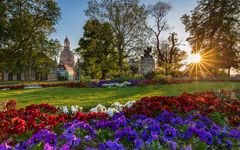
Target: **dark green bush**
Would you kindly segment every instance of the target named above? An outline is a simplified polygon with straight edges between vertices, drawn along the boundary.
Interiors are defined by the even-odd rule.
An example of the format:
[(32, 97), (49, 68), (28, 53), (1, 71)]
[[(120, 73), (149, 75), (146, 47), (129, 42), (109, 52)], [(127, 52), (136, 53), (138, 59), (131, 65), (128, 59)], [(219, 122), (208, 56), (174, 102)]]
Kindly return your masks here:
[(147, 79), (154, 79), (156, 75), (156, 72), (152, 72), (154, 71), (150, 72), (149, 72), (143, 76)]

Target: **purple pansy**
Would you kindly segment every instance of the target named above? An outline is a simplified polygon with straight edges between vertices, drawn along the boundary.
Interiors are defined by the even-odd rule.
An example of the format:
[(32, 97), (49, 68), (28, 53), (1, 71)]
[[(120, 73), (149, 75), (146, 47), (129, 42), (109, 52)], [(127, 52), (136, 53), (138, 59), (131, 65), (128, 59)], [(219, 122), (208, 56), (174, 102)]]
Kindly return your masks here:
[(99, 150), (104, 150), (108, 149), (113, 150), (124, 150), (124, 149), (123, 145), (118, 143), (119, 142), (108, 140), (110, 141), (108, 141), (105, 143), (99, 145)]
[(213, 138), (211, 134), (211, 133), (201, 130), (199, 130), (198, 132), (197, 130), (198, 137), (199, 137), (201, 141), (205, 142), (209, 145), (212, 145), (213, 143)]
[(232, 148), (233, 144), (230, 140), (226, 140), (226, 144), (227, 148)]
[(171, 124), (176, 125), (182, 125), (183, 123), (183, 122), (182, 118), (178, 116), (179, 117), (173, 118), (170, 120)]
[(142, 148), (144, 145), (142, 140), (140, 139), (136, 139), (134, 142), (134, 148), (137, 149), (142, 149)]
[(57, 143), (57, 135), (55, 134), (50, 134), (47, 136), (46, 137), (44, 141), (47, 145), (47, 143), (51, 146), (55, 146)]
[(230, 131), (230, 135), (237, 140), (239, 140), (240, 138), (240, 131), (236, 130), (237, 129), (233, 129), (231, 130)]
[(174, 114), (169, 112), (165, 110), (164, 110), (161, 114), (157, 116), (156, 120), (162, 123), (166, 123), (171, 122), (169, 121), (173, 118)]
[[(0, 150), (12, 150), (14, 148), (10, 146), (6, 143), (2, 143), (1, 145), (0, 143)], [(20, 150), (24, 150), (22, 149), (24, 148), (20, 149)]]
[(165, 138), (170, 141), (171, 141), (177, 136), (177, 132), (175, 128), (171, 127), (169, 127), (165, 129), (163, 133)]
[(169, 144), (169, 149), (172, 150), (176, 150), (177, 148), (177, 143), (172, 141), (170, 141)]
[(48, 143), (45, 144), (43, 149), (46, 150), (56, 150), (56, 148), (52, 145)]
[(67, 144), (65, 144), (58, 150), (70, 150), (71, 147)]

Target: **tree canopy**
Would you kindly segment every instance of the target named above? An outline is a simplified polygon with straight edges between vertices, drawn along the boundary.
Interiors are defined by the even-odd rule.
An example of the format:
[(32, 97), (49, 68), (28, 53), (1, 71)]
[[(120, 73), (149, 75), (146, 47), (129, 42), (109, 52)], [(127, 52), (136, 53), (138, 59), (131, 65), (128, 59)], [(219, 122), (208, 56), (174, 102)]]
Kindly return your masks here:
[(229, 70), (228, 74), (230, 75), (230, 68), (239, 68), (240, 64), (240, 48), (239, 50), (240, 34), (240, 1), (224, 0), (199, 0), (198, 5), (193, 11), (190, 16), (186, 14), (181, 17), (184, 26), (185, 24), (186, 31), (190, 33), (190, 35), (187, 39), (193, 48), (193, 52), (201, 52), (204, 60), (206, 61), (205, 65), (210, 68), (220, 68)]
[(88, 4), (88, 9), (85, 11), (86, 15), (90, 17), (90, 18), (97, 19), (104, 22), (108, 22), (111, 26), (113, 33), (114, 41), (114, 45), (117, 49), (118, 55), (118, 65), (120, 69), (120, 75), (124, 74), (123, 73), (124, 67), (124, 60), (135, 50), (140, 50), (136, 48), (136, 44), (139, 38), (143, 37), (142, 31), (143, 33), (145, 26), (144, 26), (146, 19), (147, 16), (144, 5), (140, 5), (140, 1), (138, 0), (99, 0), (101, 1), (94, 0), (90, 0)]
[(117, 67), (116, 64), (116, 49), (114, 48), (113, 41), (113, 34), (112, 29), (109, 23), (101, 23), (97, 20), (93, 20), (88, 20), (84, 27), (84, 34), (82, 38), (81, 38), (79, 42), (79, 46), (80, 47), (75, 50), (80, 54), (82, 61), (79, 65), (82, 72), (81, 71), (82, 74), (91, 76), (93, 78), (98, 78), (105, 79), (106, 75), (110, 74), (111, 70), (112, 70)]
[[(6, 0), (2, 0), (0, 3), (1, 10), (0, 8), (0, 31), (1, 35), (0, 40), (0, 52), (1, 56), (0, 63), (1, 70), (20, 73), (24, 71), (28, 71), (28, 79), (31, 80), (31, 73), (34, 67), (32, 66), (39, 66), (35, 68), (39, 68), (42, 64), (37, 62), (43, 62), (38, 59), (47, 58), (52, 58), (56, 55), (58, 51), (60, 46), (59, 41), (50, 39), (49, 37), (55, 30), (54, 26), (60, 18), (61, 14), (60, 9), (55, 1), (49, 0), (30, 0), (32, 1), (24, 0), (25, 1), (13, 0), (10, 1)], [(37, 57), (40, 55), (45, 57)]]

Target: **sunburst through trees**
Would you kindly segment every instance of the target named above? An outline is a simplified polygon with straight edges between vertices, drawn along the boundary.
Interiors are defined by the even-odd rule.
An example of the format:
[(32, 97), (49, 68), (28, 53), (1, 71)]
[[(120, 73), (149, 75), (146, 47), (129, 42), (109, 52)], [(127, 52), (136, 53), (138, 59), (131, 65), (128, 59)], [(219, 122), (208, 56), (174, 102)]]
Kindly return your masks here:
[(200, 51), (193, 53), (190, 54), (188, 58), (189, 65), (189, 69), (187, 70), (191, 78), (192, 77), (199, 77), (205, 75), (203, 74), (210, 76), (208, 75), (212, 75), (212, 71), (209, 70), (216, 68), (217, 63), (216, 58), (216, 52), (214, 50), (210, 50), (208, 51)]

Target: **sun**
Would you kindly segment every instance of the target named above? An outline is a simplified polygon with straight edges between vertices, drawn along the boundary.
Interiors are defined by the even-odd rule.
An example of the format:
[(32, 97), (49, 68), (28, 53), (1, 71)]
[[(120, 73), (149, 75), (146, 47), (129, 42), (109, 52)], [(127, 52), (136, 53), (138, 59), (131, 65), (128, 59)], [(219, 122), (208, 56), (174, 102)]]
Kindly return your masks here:
[(192, 63), (200, 63), (202, 59), (201, 60), (201, 56), (200, 53), (193, 53), (195, 54), (191, 54), (189, 57), (189, 62)]
[(213, 49), (209, 50), (198, 50), (197, 52), (189, 54), (189, 55), (186, 61), (188, 65), (187, 66), (186, 73), (187, 71), (190, 77), (194, 77), (195, 76), (196, 78), (202, 76), (208, 76), (213, 74), (209, 71), (209, 68), (215, 68), (216, 60), (216, 51)]

